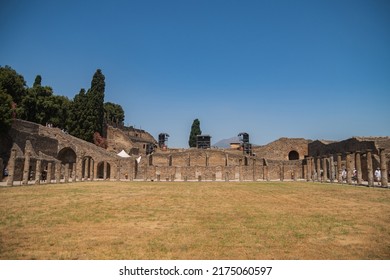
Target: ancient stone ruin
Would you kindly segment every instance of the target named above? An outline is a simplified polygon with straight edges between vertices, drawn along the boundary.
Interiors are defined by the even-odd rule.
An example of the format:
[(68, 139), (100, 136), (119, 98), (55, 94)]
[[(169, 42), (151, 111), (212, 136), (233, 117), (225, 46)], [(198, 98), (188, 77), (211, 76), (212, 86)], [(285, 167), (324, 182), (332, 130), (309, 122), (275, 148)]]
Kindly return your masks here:
[[(242, 181), (299, 180), (329, 182), (341, 182), (349, 184), (365, 184), (369, 186), (388, 186), (390, 137), (356, 137), (339, 142), (321, 141), (314, 141), (298, 138), (282, 138), (263, 146), (251, 146), (251, 153), (241, 149), (194, 148), (186, 149), (171, 149), (155, 140), (149, 133), (140, 129), (107, 127), (107, 138), (108, 148), (104, 149), (74, 137), (57, 128), (47, 127), (21, 120), (14, 120), (13, 126), (7, 136), (0, 140), (0, 170), (7, 170), (0, 173), (0, 182), (6, 186), (52, 183), (61, 183), (100, 180), (188, 181)], [(378, 168), (381, 172), (380, 182), (375, 182), (374, 173)], [(130, 156), (124, 157), (117, 155), (122, 149)], [(153, 152), (147, 152), (150, 146), (154, 147)]]

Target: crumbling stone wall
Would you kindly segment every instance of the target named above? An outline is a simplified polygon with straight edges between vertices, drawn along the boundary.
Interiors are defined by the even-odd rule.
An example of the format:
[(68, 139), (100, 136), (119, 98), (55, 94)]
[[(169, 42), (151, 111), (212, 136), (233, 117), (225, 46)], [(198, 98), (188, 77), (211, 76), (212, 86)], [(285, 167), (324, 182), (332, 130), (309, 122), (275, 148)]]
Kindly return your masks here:
[(312, 141), (301, 138), (281, 138), (268, 144), (263, 146), (259, 146), (253, 147), (253, 152), (259, 157), (275, 160), (289, 160), (289, 156), (290, 152), (294, 151), (298, 153), (299, 157), (298, 159), (303, 159), (308, 153), (308, 144)]
[[(124, 149), (128, 154), (146, 154), (146, 144), (152, 144), (157, 145), (157, 141), (147, 132), (143, 130), (132, 128), (125, 127), (121, 129), (112, 127), (113, 126), (107, 126), (106, 132), (107, 136), (107, 151), (117, 153)], [(137, 153), (133, 152), (137, 150)]]

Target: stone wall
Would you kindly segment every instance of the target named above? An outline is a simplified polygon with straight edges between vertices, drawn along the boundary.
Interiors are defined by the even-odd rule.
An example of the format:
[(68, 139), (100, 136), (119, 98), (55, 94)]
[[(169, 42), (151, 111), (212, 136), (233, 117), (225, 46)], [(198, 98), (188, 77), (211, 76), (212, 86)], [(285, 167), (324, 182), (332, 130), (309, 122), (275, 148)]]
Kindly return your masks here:
[(143, 130), (132, 128), (125, 128), (123, 129), (115, 128), (111, 126), (107, 126), (106, 132), (107, 136), (107, 151), (117, 153), (124, 149), (128, 154), (145, 154), (147, 144), (152, 144), (156, 145), (157, 141), (147, 132)]

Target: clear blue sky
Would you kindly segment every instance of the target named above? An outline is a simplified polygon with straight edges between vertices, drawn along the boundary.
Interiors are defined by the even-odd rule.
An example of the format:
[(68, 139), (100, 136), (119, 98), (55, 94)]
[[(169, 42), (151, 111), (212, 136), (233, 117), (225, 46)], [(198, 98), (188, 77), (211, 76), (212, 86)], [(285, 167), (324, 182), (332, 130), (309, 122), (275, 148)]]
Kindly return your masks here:
[(168, 144), (172, 147), (187, 147), (191, 124), (196, 117), (200, 120), (202, 133), (212, 135), (212, 142), (234, 136), (243, 131), (249, 133), (253, 144), (265, 144), (282, 137), (301, 137), (314, 140), (319, 139), (342, 140), (354, 136), (389, 136), (390, 130), (390, 0), (368, 0), (284, 1), (280, 0), (236, 1), (221, 0), (109, 1), (55, 1), (1, 0), (0, 5), (0, 66), (9, 65), (25, 77), (29, 87), (38, 73), (43, 77), (42, 84), (51, 86), (56, 94), (73, 98), (81, 88), (89, 88), (93, 73), (100, 67), (106, 78), (105, 100), (120, 104), (126, 112), (125, 124), (148, 130), (156, 139), (160, 132), (167, 132), (170, 136)]

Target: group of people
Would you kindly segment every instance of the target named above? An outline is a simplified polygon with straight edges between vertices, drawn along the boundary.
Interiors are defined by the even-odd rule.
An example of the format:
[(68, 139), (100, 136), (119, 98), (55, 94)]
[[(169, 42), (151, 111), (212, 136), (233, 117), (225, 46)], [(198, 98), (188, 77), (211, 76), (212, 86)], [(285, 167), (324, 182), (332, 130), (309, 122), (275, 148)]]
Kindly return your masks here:
[[(378, 183), (379, 186), (381, 183), (381, 171), (379, 167), (378, 166), (374, 172), (374, 181)], [(347, 179), (347, 173), (346, 169), (343, 169), (342, 172), (342, 182), (346, 181)], [(353, 181), (357, 181), (357, 171), (354, 167), (352, 175), (352, 179)]]

